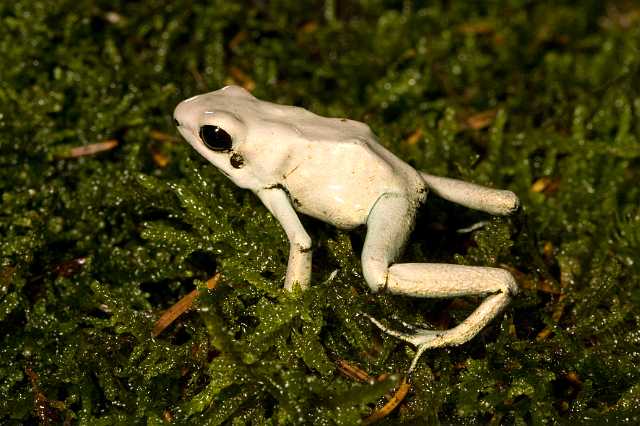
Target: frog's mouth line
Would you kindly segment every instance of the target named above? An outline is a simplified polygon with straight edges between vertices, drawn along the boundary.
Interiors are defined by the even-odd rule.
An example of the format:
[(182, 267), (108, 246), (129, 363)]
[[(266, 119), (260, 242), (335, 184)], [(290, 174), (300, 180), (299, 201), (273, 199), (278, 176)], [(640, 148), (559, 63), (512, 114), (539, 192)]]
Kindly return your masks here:
[(191, 145), (194, 146), (193, 140), (199, 140), (198, 136), (189, 128), (187, 128), (184, 126), (178, 126), (177, 128), (182, 137)]

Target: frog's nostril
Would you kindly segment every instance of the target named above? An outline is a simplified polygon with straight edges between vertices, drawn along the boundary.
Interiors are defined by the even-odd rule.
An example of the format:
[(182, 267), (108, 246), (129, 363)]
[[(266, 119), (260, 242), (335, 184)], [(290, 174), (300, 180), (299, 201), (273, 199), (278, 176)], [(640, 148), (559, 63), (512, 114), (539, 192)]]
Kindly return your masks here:
[(178, 120), (174, 117), (173, 120), (176, 127), (180, 127), (180, 124)]

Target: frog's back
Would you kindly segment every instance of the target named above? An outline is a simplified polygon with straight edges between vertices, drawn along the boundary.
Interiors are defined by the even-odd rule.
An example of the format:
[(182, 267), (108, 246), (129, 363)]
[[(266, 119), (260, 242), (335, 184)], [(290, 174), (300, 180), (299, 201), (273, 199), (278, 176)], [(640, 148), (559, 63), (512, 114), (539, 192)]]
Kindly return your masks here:
[(423, 201), (426, 193), (425, 184), (417, 171), (379, 144), (376, 137), (367, 124), (349, 119), (323, 117), (302, 108), (271, 103), (257, 99), (243, 89), (235, 87), (229, 87), (207, 95), (207, 104), (237, 116), (248, 128), (247, 138), (252, 146), (251, 152), (260, 158), (248, 158), (248, 162), (254, 164), (254, 169), (261, 168), (259, 176), (270, 176), (266, 184), (270, 184), (274, 181), (287, 189), (297, 210), (301, 212), (346, 229), (365, 224), (370, 210), (382, 194), (397, 193), (417, 202)]
[(396, 193), (421, 203), (427, 193), (424, 182), (417, 171), (379, 144), (376, 137), (366, 124), (348, 119), (322, 117), (312, 114), (316, 117), (289, 123), (298, 128), (300, 135), (299, 144), (283, 176), (284, 184), (292, 195), (297, 209), (301, 212), (334, 224), (339, 227), (349, 229), (365, 223), (371, 209), (382, 194)]
[(322, 143), (352, 143), (359, 140), (364, 141), (375, 140), (375, 136), (368, 125), (361, 122), (344, 118), (333, 118), (320, 116), (300, 108), (301, 112), (306, 113), (300, 115), (296, 121), (292, 121), (292, 124), (296, 126), (306, 140), (315, 141)]
[(249, 127), (262, 127), (271, 124), (275, 127), (288, 126), (304, 139), (321, 143), (351, 143), (355, 140), (375, 140), (375, 136), (367, 124), (345, 118), (334, 118), (321, 116), (301, 107), (278, 104), (258, 99), (242, 88), (235, 86), (228, 86), (219, 90), (195, 98), (208, 97), (207, 103), (213, 105), (217, 109), (229, 112), (237, 116), (241, 121), (248, 122)]

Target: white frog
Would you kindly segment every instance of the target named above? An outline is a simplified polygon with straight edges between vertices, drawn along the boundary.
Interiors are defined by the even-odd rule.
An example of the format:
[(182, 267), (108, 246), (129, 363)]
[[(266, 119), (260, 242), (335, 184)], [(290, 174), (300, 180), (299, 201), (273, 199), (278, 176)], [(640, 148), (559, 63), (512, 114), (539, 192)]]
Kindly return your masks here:
[(238, 186), (253, 191), (281, 224), (290, 242), (289, 260), (284, 286), (289, 291), (296, 283), (304, 289), (310, 284), (312, 241), (300, 222), (297, 211), (345, 229), (366, 225), (367, 232), (361, 256), (364, 279), (373, 292), (386, 291), (395, 294), (427, 298), (488, 295), (478, 308), (460, 324), (450, 330), (429, 330), (412, 327), (409, 334), (390, 329), (373, 318), (368, 318), (384, 332), (416, 345), (418, 349), (409, 370), (413, 370), (420, 356), (426, 349), (464, 343), (473, 337), (503, 309), (519, 289), (509, 271), (497, 268), (428, 263), (395, 263), (413, 228), (416, 211), (424, 202), (428, 191), (460, 205), (498, 215), (508, 215), (518, 209), (519, 201), (514, 192), (487, 188), (458, 180), (435, 176), (415, 170), (381, 145), (369, 127), (364, 123), (342, 118), (326, 118), (299, 107), (280, 105), (260, 100), (241, 87), (229, 85), (219, 90), (193, 97), (180, 103), (174, 111), (174, 119), (180, 133), (196, 150)]

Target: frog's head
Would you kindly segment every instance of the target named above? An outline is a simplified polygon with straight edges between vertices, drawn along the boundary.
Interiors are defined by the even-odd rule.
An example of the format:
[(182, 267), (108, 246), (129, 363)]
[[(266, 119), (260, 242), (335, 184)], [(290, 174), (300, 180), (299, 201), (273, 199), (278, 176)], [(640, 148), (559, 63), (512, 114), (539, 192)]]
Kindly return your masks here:
[(251, 174), (245, 171), (245, 160), (238, 147), (244, 143), (247, 135), (247, 125), (242, 118), (256, 100), (249, 92), (239, 86), (228, 86), (219, 90), (190, 98), (178, 104), (174, 112), (174, 121), (181, 135), (204, 157), (239, 186), (247, 188), (252, 188)]

